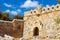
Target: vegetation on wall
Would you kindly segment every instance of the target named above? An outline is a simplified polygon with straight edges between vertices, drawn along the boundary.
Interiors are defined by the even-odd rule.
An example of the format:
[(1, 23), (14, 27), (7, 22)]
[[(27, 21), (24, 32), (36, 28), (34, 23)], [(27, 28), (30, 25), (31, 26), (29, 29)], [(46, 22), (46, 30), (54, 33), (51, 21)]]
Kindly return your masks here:
[(14, 16), (13, 19), (23, 19), (23, 17), (17, 14), (17, 15)]
[(14, 19), (23, 19), (23, 17), (17, 14), (18, 15), (16, 15), (12, 18), (8, 17), (11, 15), (8, 13), (6, 13), (0, 12), (0, 20), (12, 21)]
[(60, 4), (60, 0), (57, 0), (59, 4)]
[(60, 17), (57, 17), (57, 18), (53, 20), (58, 24), (60, 23)]

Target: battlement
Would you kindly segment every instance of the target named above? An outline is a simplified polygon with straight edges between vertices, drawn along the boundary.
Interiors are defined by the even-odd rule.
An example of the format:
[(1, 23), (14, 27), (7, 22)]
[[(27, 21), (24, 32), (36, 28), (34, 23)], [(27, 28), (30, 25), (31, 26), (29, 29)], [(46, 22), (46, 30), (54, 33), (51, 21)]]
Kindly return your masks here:
[(59, 11), (60, 9), (60, 4), (56, 4), (58, 5), (46, 6), (46, 9), (44, 6), (42, 9), (42, 13), (49, 12), (55, 11)]
[(56, 11), (60, 11), (60, 4), (55, 5), (49, 6), (48, 5), (45, 7), (38, 6), (36, 9), (26, 12), (25, 12), (24, 16), (27, 16), (37, 14), (42, 14), (48, 12), (48, 13), (51, 12)]

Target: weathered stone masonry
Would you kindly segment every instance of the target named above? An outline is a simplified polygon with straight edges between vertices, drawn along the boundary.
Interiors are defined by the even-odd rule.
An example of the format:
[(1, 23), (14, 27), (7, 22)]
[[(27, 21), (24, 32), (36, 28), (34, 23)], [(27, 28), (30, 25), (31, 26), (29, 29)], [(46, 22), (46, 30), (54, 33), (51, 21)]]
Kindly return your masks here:
[[(15, 19), (11, 22), (10, 21), (6, 21), (0, 20), (0, 36), (4, 36), (5, 34), (13, 37), (16, 38), (19, 38), (23, 36), (23, 34), (24, 22), (23, 20)], [(17, 40), (19, 39), (15, 39)]]
[[(14, 40), (19, 40), (19, 38), (22, 40), (60, 40), (60, 23), (59, 22), (57, 23), (56, 21), (58, 18), (59, 20), (58, 21), (60, 20), (60, 4), (58, 4), (56, 5), (44, 7), (43, 8), (40, 6), (39, 6), (34, 10), (30, 10), (32, 11), (25, 12), (24, 16), (24, 20), (14, 19), (12, 22), (8, 21), (1, 21), (0, 19), (0, 35), (3, 36), (5, 34), (9, 35), (15, 38)], [(56, 19), (56, 20), (55, 20), (55, 19)]]
[(32, 11), (25, 12), (24, 17), (24, 29), (23, 38), (25, 38), (27, 40), (56, 40), (60, 39), (60, 22), (58, 25), (54, 19), (57, 19), (58, 16), (60, 19), (60, 4), (56, 4), (58, 5), (53, 6), (55, 5), (51, 6), (47, 6), (46, 8), (41, 8), (43, 7), (39, 6), (34, 10), (30, 10)]

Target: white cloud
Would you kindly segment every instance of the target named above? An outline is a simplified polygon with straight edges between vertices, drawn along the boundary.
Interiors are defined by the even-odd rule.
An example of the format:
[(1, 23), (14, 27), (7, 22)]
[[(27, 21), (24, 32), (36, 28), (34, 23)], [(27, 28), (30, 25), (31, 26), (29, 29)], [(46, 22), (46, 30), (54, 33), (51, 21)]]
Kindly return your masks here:
[(19, 7), (24, 8), (33, 8), (38, 6), (38, 4), (39, 6), (38, 1), (34, 1), (28, 0), (27, 1)]
[(5, 3), (3, 4), (7, 7), (12, 7), (12, 5)]
[(22, 11), (20, 9), (17, 9), (15, 12), (14, 10), (10, 11), (9, 9), (4, 12), (8, 12), (13, 15), (16, 15)]
[(21, 12), (21, 10), (19, 9), (17, 9), (17, 12)]
[(10, 12), (10, 10), (6, 10), (5, 12)]
[(19, 14), (15, 11), (11, 11), (11, 14), (15, 15)]

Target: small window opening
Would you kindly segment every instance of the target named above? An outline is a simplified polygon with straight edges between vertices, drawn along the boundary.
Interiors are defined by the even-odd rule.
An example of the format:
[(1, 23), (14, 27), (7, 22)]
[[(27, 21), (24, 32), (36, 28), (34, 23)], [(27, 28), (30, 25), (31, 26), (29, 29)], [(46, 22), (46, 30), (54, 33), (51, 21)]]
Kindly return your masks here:
[(51, 8), (54, 9), (54, 7)]

